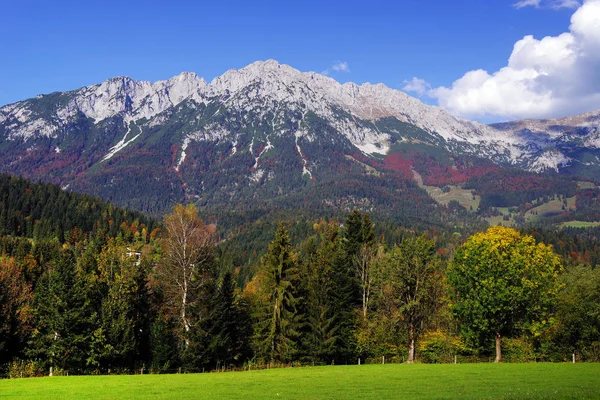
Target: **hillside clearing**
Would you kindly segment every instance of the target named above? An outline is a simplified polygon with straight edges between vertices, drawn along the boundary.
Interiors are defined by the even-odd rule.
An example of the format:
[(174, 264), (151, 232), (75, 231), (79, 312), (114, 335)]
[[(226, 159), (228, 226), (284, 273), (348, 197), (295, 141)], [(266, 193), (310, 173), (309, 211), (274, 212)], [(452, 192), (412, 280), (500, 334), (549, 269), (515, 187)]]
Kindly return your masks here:
[(384, 365), (343, 366), (279, 369), (245, 372), (177, 375), (111, 376), (86, 376), (0, 380), (0, 399), (84, 399), (88, 398), (121, 399), (268, 399), (276, 398), (292, 399), (415, 398), (450, 399), (455, 398), (528, 399), (596, 398), (600, 397), (600, 364), (523, 364), (395, 365)]
[(436, 186), (431, 186), (425, 185), (421, 176), (417, 172), (413, 170), (413, 175), (418, 186), (426, 191), (430, 197), (438, 203), (446, 206), (453, 200), (457, 202), (468, 210), (474, 212), (478, 210), (481, 198), (477, 195), (473, 194), (472, 190), (468, 190), (454, 185), (447, 185), (449, 190), (445, 192), (440, 188)]
[(558, 200), (556, 199), (540, 205), (529, 210), (525, 215), (527, 221), (542, 217), (546, 217), (556, 215), (568, 211), (576, 211), (576, 197), (574, 196), (566, 199), (567, 204), (565, 208), (563, 209), (564, 204), (562, 200)]
[(559, 225), (560, 228), (585, 228), (596, 227), (600, 226), (600, 222), (575, 221), (568, 221), (570, 222), (565, 222)]

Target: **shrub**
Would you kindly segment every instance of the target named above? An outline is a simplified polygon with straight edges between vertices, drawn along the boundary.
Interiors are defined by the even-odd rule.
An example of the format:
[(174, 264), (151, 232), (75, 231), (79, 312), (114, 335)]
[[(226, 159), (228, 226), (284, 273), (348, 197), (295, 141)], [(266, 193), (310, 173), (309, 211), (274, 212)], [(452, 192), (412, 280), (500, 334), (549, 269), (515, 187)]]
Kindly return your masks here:
[(16, 378), (20, 378), (39, 377), (44, 376), (44, 371), (43, 371), (40, 363), (36, 361), (14, 360), (9, 366), (8, 376), (12, 379)]
[(419, 345), (419, 352), (424, 363), (450, 363), (454, 362), (454, 356), (458, 354), (465, 354), (470, 351), (459, 337), (451, 336), (441, 331), (437, 330), (425, 333), (422, 338)]
[(534, 348), (532, 343), (524, 338), (507, 338), (502, 341), (503, 353), (503, 360), (507, 362), (519, 362), (517, 363), (533, 362), (536, 360)]

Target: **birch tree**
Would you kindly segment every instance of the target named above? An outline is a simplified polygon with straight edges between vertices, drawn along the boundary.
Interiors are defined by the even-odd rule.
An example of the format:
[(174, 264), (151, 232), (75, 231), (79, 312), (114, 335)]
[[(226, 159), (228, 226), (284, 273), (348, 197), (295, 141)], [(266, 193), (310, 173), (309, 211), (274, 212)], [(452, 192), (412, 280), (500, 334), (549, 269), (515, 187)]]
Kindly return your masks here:
[[(187, 335), (194, 324), (189, 311), (198, 299), (198, 293), (214, 278), (212, 272), (215, 238), (215, 230), (213, 226), (205, 225), (198, 215), (195, 205), (190, 204), (186, 206), (176, 205), (171, 214), (165, 216), (164, 225), (166, 232), (164, 243), (164, 256), (159, 266), (158, 272), (165, 294), (166, 300), (170, 307), (177, 316), (185, 338), (186, 346), (190, 344)], [(201, 319), (203, 316), (195, 316)]]

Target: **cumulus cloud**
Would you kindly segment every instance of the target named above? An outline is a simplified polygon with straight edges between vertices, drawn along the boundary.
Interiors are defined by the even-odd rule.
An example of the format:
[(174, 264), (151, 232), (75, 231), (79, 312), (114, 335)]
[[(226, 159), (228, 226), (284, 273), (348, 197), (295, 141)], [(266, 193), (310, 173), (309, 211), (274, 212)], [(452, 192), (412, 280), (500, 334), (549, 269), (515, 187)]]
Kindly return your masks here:
[(491, 73), (484, 70), (469, 71), (449, 87), (441, 87), (430, 90), (428, 94), (438, 100), (439, 104), (455, 114), (471, 118), (490, 119), (540, 118), (566, 115), (600, 109), (600, 0), (586, 0), (572, 16), (569, 31), (556, 36), (548, 36), (539, 40), (531, 36), (526, 36), (515, 44), (506, 67)]
[(349, 64), (345, 61), (337, 61), (332, 65), (328, 68), (323, 71), (322, 72), (323, 75), (328, 75), (332, 72), (330, 71), (339, 72), (343, 72), (350, 73)]
[(422, 96), (431, 90), (431, 85), (423, 79), (418, 78), (414, 77), (410, 80), (405, 80), (402, 90), (415, 93), (420, 96)]

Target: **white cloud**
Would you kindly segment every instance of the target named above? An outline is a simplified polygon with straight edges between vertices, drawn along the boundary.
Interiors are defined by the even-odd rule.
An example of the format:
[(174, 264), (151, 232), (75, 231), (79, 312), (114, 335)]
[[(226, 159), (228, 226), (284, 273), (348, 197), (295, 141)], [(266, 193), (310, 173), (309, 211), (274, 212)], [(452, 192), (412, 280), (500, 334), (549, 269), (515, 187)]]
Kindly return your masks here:
[(414, 77), (410, 80), (404, 80), (404, 85), (402, 89), (406, 92), (412, 92), (417, 94), (421, 96), (428, 92), (431, 88), (430, 84), (424, 80), (416, 77)]
[(338, 61), (338, 62), (334, 64), (331, 68), (333, 70), (339, 72), (350, 72), (350, 70), (347, 62), (343, 61)]
[(554, 9), (571, 8), (577, 8), (581, 6), (581, 2), (578, 0), (552, 0), (548, 1), (542, 0), (521, 0), (513, 4), (514, 7), (519, 9), (525, 7), (532, 6), (536, 8), (550, 8)]
[(531, 6), (533, 6), (537, 8), (540, 7), (541, 0), (522, 0), (512, 5), (516, 8), (521, 8)]
[(549, 36), (539, 40), (531, 36), (526, 36), (515, 44), (507, 66), (493, 73), (482, 70), (476, 70), (468, 72), (449, 87), (441, 87), (428, 91), (429, 95), (438, 99), (439, 104), (454, 113), (465, 117), (491, 119), (536, 118), (553, 117), (600, 109), (600, 0), (587, 0), (572, 16), (569, 31), (556, 36)]
[(322, 72), (323, 75), (329, 75), (331, 71), (338, 72), (345, 72), (350, 73), (349, 64), (345, 61), (337, 61), (331, 66), (323, 71)]
[(575, 9), (581, 6), (581, 5), (580, 1), (576, 0), (555, 0), (551, 5), (551, 7), (556, 9), (565, 8), (571, 8)]

